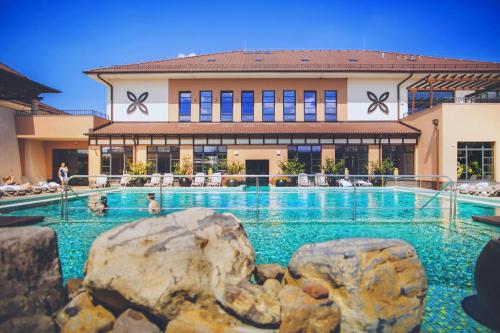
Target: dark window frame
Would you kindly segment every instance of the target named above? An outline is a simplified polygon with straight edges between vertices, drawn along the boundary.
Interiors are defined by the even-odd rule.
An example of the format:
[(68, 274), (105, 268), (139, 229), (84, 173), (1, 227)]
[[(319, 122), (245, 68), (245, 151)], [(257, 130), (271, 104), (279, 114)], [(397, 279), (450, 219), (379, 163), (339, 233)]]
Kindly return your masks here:
[[(133, 163), (133, 146), (123, 145), (125, 146), (100, 146), (101, 153), (100, 160), (100, 168), (101, 174), (112, 175), (114, 167), (113, 166), (113, 156), (117, 156), (122, 158), (123, 165), (117, 167), (122, 172), (116, 172), (116, 174), (124, 174), (127, 170), (128, 165), (127, 162)], [(105, 166), (103, 162), (105, 156), (109, 156), (109, 166)], [(109, 152), (104, 152), (103, 149), (109, 149)], [(119, 149), (123, 149), (123, 151), (116, 151)], [(106, 172), (104, 168), (108, 169)]]
[[(306, 168), (305, 173), (309, 174), (313, 174), (321, 172), (322, 154), (323, 147), (319, 144), (293, 144), (287, 146), (287, 157), (288, 161), (297, 159), (299, 162), (304, 163)], [(307, 152), (301, 152), (299, 147), (307, 147), (311, 150)], [(306, 161), (305, 159), (299, 157), (302, 155), (302, 157), (307, 154), (309, 155)], [(314, 151), (313, 147), (319, 147), (319, 152)], [(294, 154), (296, 156), (290, 156)], [(320, 156), (314, 156), (318, 154)], [(292, 148), (295, 147), (295, 149)]]
[[(193, 145), (193, 172), (195, 173), (202, 172), (206, 174), (208, 173), (207, 166), (211, 164), (209, 159), (205, 156), (214, 156), (207, 153), (205, 147), (217, 147), (216, 157), (216, 161), (213, 165), (212, 172), (222, 172), (226, 171), (221, 167), (226, 164), (227, 160), (227, 145), (213, 145), (207, 144), (205, 145)], [(197, 157), (200, 153), (196, 151), (200, 146), (201, 148), (201, 157)], [(223, 146), (225, 151), (220, 151)], [(221, 156), (225, 156), (225, 158), (221, 158)]]
[[(283, 90), (283, 121), (286, 122), (296, 122), (297, 110), (297, 97), (296, 90)], [(293, 97), (294, 101), (293, 102), (293, 120), (287, 120), (287, 115), (285, 112), (285, 103), (291, 103), (289, 102), (285, 102), (285, 93), (288, 92), (293, 92), (294, 96)]]
[[(213, 120), (213, 91), (211, 90), (200, 90), (199, 93), (199, 121), (202, 122), (212, 122)], [(210, 119), (208, 120), (202, 120), (202, 93), (210, 93)]]
[[(335, 122), (337, 121), (338, 113), (338, 95), (337, 90), (325, 90), (324, 93), (324, 116), (325, 122)], [(334, 104), (335, 104), (334, 110), (335, 108), (334, 118), (332, 119), (328, 119), (330, 114), (326, 111), (328, 111), (327, 107), (327, 103), (333, 103), (331, 102), (327, 102), (327, 93), (329, 93), (330, 92), (334, 92), (335, 94), (335, 100)]]
[[(147, 162), (152, 164), (148, 169), (148, 173), (152, 174), (155, 173), (174, 173), (175, 164), (180, 161), (180, 145), (153, 145), (147, 147)], [(161, 171), (158, 170), (159, 159), (162, 155), (164, 159), (166, 154), (168, 155), (169, 165), (169, 170), (165, 170)], [(158, 148), (165, 148), (169, 146), (169, 152), (158, 152)], [(154, 154), (156, 156), (153, 158), (149, 157)], [(176, 150), (172, 150), (173, 147)]]
[[(304, 122), (317, 122), (317, 116), (318, 112), (317, 107), (318, 103), (317, 98), (317, 91), (315, 90), (306, 90), (305, 89), (303, 98), (304, 112)], [(314, 93), (314, 120), (312, 119), (305, 119), (307, 118), (306, 109), (306, 94), (308, 93)]]
[[(254, 122), (255, 120), (255, 92), (252, 90), (243, 90), (245, 91), (241, 91), (241, 97), (240, 101), (241, 111), (241, 122)], [(252, 119), (250, 120), (244, 120), (243, 99), (243, 95), (246, 93), (252, 93)]]
[[(233, 122), (234, 120), (234, 92), (231, 90), (225, 90), (220, 92), (220, 122)], [(226, 120), (224, 119), (223, 106), (223, 94), (225, 93), (231, 93), (231, 118), (230, 120)]]
[[(179, 111), (178, 109), (179, 122), (191, 122), (192, 114), (192, 92), (190, 91), (179, 91), (179, 97), (178, 95), (179, 101)], [(182, 102), (181, 95), (184, 93), (189, 93), (189, 118), (188, 120), (184, 120), (182, 119), (183, 115), (181, 113), (181, 104), (182, 106), (181, 100)], [(183, 116), (186, 117), (188, 116)]]
[[(393, 162), (395, 167), (397, 167), (400, 175), (413, 175), (415, 172), (415, 145), (411, 144), (381, 144), (382, 157), (383, 161), (388, 158)], [(408, 170), (406, 165), (407, 159), (410, 155), (412, 156), (410, 170)], [(409, 151), (411, 147), (412, 151)]]
[[(262, 95), (261, 93), (262, 99), (261, 103), (262, 107), (262, 121), (265, 122), (275, 122), (276, 120), (276, 91), (274, 90), (262, 90)], [(265, 119), (264, 106), (264, 93), (266, 93), (267, 92), (272, 92), (273, 94), (273, 107), (272, 120), (267, 120)]]

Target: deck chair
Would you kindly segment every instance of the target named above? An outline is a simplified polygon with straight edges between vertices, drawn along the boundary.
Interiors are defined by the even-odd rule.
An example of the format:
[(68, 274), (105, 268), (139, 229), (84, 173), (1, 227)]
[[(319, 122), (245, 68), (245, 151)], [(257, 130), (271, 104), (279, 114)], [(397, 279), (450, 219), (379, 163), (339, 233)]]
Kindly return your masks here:
[(353, 187), (353, 184), (349, 181), (345, 179), (340, 179), (338, 182), (340, 187)]
[(221, 173), (216, 172), (218, 173), (213, 173), (211, 177), (210, 178), (209, 183), (208, 181), (207, 186), (212, 187), (220, 187), (222, 182), (222, 177)]
[(325, 176), (323, 173), (316, 173), (315, 176), (315, 185), (319, 187), (328, 187), (329, 185)]
[(5, 183), (4, 182), (2, 178), (0, 178), (0, 191), (1, 191), (8, 196), (18, 196), (25, 195), (26, 193), (26, 191), (18, 185), (9, 185)]
[(205, 174), (203, 173), (197, 173), (195, 176), (194, 180), (191, 185), (193, 187), (203, 187), (204, 185), (205, 178)]
[(357, 186), (364, 187), (371, 187), (373, 186), (373, 182), (372, 184), (369, 180), (357, 180), (356, 183)]
[(47, 182), (47, 179), (43, 177), (39, 176), (36, 176), (35, 179), (36, 180), (35, 185), (41, 187), (42, 191), (55, 192), (61, 187), (61, 185), (55, 182)]
[(174, 184), (174, 175), (171, 173), (165, 173), (163, 177), (162, 186), (167, 187), (172, 187)]
[(489, 183), (487, 182), (479, 182), (470, 188), (467, 192), (467, 194), (476, 195), (484, 191), (489, 187)]
[(90, 186), (90, 187), (94, 189), (103, 188), (107, 186), (107, 175), (100, 175), (96, 177), (96, 181), (94, 185)]
[(120, 180), (120, 187), (126, 187), (130, 185), (130, 182), (131, 178), (130, 174), (123, 174)]
[(500, 184), (497, 184), (493, 186), (490, 186), (483, 191), (479, 193), (478, 194), (482, 196), (491, 197), (499, 196), (500, 194)]
[(156, 173), (154, 174), (153, 174), (150, 180), (145, 184), (143, 185), (146, 187), (155, 187), (160, 185), (161, 179), (161, 174), (157, 173)]
[(460, 192), (458, 193), (466, 194), (471, 187), (471, 184), (467, 183), (462, 183), (456, 187), (456, 191)]
[(307, 174), (303, 173), (300, 173), (298, 176), (298, 186), (301, 187), (307, 187), (311, 186), (311, 183), (308, 178)]
[(38, 194), (42, 193), (42, 189), (40, 186), (34, 185), (32, 184), (28, 178), (29, 177), (23, 176), (22, 175), (19, 179), (20, 183), (18, 183), (22, 186), (26, 187), (30, 193), (37, 194)]

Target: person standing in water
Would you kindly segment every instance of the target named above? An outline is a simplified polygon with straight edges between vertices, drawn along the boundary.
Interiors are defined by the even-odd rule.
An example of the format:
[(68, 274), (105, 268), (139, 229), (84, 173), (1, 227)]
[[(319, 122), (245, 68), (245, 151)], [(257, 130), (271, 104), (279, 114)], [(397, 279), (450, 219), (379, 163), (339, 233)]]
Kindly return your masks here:
[(61, 182), (62, 190), (64, 190), (64, 186), (67, 182), (68, 176), (68, 169), (64, 162), (62, 162), (59, 168), (58, 172), (58, 176)]
[(89, 206), (90, 210), (95, 214), (98, 215), (102, 215), (108, 212), (109, 208), (107, 201), (107, 197), (103, 195), (102, 197), (101, 195), (100, 201), (97, 201), (90, 205)]
[(149, 213), (153, 215), (157, 215), (160, 214), (161, 210), (159, 204), (155, 199), (155, 197), (154, 193), (148, 193), (148, 197), (149, 203), (148, 209)]

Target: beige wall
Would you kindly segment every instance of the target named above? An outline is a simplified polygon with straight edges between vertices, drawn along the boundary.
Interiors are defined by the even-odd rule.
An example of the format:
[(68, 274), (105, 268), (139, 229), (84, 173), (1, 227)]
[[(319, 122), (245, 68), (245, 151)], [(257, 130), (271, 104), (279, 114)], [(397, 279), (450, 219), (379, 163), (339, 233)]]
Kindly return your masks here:
[(326, 159), (330, 159), (335, 160), (335, 149), (334, 145), (323, 145), (322, 148), (321, 154), (322, 166), (325, 165), (326, 161)]
[[(98, 175), (101, 173), (101, 151), (100, 146), (89, 146), (89, 153), (88, 151), (89, 160), (88, 162), (89, 168), (88, 172), (89, 176), (93, 176)], [(94, 181), (95, 179), (90, 178), (89, 180), (90, 180)]]
[(135, 163), (140, 162), (147, 163), (147, 146), (145, 145), (137, 145), (134, 154), (134, 161)]
[(338, 120), (342, 121), (347, 119), (347, 79), (171, 79), (169, 82), (169, 121), (174, 122), (178, 122), (178, 110), (179, 92), (184, 91), (191, 91), (191, 121), (195, 122), (199, 121), (199, 92), (205, 90), (212, 91), (213, 101), (212, 109), (214, 122), (220, 121), (220, 92), (225, 90), (229, 91), (233, 91), (233, 120), (237, 122), (241, 121), (241, 92), (247, 90), (254, 91), (254, 121), (262, 121), (262, 90), (275, 90), (275, 121), (283, 121), (283, 109), (282, 105), (283, 97), (283, 90), (296, 90), (296, 121), (303, 121), (304, 117), (303, 96), (305, 90), (316, 90), (317, 94), (317, 120), (320, 121), (324, 120), (324, 90), (337, 90), (337, 108)]
[(269, 160), (269, 170), (270, 174), (277, 174), (281, 173), (277, 163), (282, 160), (286, 160), (288, 155), (287, 145), (268, 145), (264, 146), (244, 145), (227, 145), (227, 157), (229, 161), (237, 160), (243, 163), (247, 160)]
[[(381, 157), (381, 151), (379, 146), (377, 145), (369, 145), (368, 148), (368, 162), (374, 161), (379, 161)], [(368, 168), (370, 167), (370, 164), (369, 163)], [(369, 172), (372, 170), (368, 170)]]
[(16, 137), (15, 115), (15, 111), (6, 108), (0, 107), (0, 143), (1, 147), (0, 152), (1, 161), (0, 166), (0, 177), (3, 177), (11, 175), (16, 176), (21, 176), (21, 165), (18, 141)]

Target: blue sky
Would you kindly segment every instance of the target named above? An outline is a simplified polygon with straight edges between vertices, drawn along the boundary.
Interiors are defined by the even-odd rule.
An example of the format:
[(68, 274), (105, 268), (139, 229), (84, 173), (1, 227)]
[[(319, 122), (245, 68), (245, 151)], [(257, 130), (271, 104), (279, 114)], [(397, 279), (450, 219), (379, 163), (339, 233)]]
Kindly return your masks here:
[(253, 49), (369, 49), (492, 61), (500, 61), (500, 1), (358, 1), (166, 1), (28, 1), (3, 1), (0, 13), (0, 61), (40, 82), (61, 90), (62, 94), (45, 95), (44, 102), (63, 109), (95, 109), (101, 111), (105, 110), (105, 87), (81, 74), (83, 70), (97, 67), (176, 57), (180, 53), (205, 53), (246, 48)]

